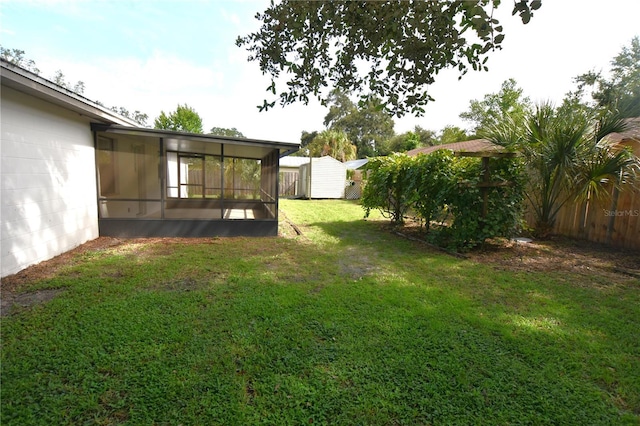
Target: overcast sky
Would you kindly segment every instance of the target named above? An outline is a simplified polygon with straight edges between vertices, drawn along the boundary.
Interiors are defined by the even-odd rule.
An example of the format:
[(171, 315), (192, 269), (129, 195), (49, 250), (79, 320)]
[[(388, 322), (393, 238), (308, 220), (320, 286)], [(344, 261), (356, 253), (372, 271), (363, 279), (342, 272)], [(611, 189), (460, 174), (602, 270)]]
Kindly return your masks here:
[[(178, 104), (189, 104), (203, 117), (205, 132), (212, 127), (235, 127), (248, 137), (280, 141), (299, 142), (301, 131), (323, 130), (322, 122), (327, 110), (316, 102), (307, 106), (298, 104), (259, 113), (256, 107), (264, 98), (269, 79), (261, 74), (257, 63), (247, 61), (247, 52), (235, 46), (235, 39), (257, 29), (259, 25), (254, 16), (268, 7), (268, 0), (97, 1), (93, 0), (0, 0), (0, 42), (3, 47), (25, 50), (27, 58), (34, 60), (43, 77), (51, 78), (59, 68), (70, 82), (85, 82), (85, 96), (109, 106), (120, 106), (148, 114), (150, 126), (161, 111), (172, 112)], [(416, 125), (436, 131), (449, 124), (468, 127), (457, 115), (467, 109), (471, 99), (482, 99), (485, 94), (498, 92), (503, 81), (512, 77), (533, 101), (551, 100), (559, 104), (566, 92), (575, 89), (572, 78), (589, 70), (608, 71), (611, 59), (640, 32), (640, 0), (545, 0), (528, 25), (523, 25), (517, 16), (511, 17), (512, 0), (504, 0), (497, 13), (506, 35), (502, 50), (494, 52), (488, 62), (489, 72), (470, 72), (459, 81), (456, 71), (442, 72), (428, 92), (437, 100), (427, 107), (425, 116), (396, 119), (396, 133), (410, 130)]]

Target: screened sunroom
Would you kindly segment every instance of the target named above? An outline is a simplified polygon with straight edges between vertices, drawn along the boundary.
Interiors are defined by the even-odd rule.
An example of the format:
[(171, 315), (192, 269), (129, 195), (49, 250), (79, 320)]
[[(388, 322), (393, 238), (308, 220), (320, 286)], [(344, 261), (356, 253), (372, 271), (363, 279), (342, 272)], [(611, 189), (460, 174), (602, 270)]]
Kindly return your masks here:
[(277, 236), (278, 222), (278, 180), (279, 158), (296, 151), (299, 144), (176, 132), (111, 125), (93, 125), (95, 139), (99, 227), (100, 235), (126, 237), (174, 236), (180, 237), (229, 236)]

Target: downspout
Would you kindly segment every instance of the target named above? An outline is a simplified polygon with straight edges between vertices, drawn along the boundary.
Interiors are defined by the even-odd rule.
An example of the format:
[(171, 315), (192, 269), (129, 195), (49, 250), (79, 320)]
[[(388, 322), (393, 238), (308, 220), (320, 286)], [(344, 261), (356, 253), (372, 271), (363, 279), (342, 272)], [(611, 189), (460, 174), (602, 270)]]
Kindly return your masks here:
[(225, 161), (224, 150), (225, 144), (221, 144), (221, 169), (220, 167), (221, 173), (221, 195), (220, 199), (221, 213), (220, 219), (224, 219), (224, 213), (225, 185)]
[(98, 152), (97, 137), (97, 133), (95, 130), (91, 133), (93, 134), (94, 150), (94, 162), (96, 185), (96, 210), (98, 222), (98, 231), (99, 229), (100, 211), (100, 196), (101, 192), (100, 183), (100, 179), (98, 161)]
[[(166, 183), (166, 172), (168, 167), (164, 145), (164, 138), (159, 138), (159, 156), (158, 173), (160, 181), (161, 193), (161, 219), (164, 220), (165, 218), (166, 190), (167, 192)], [(178, 185), (178, 190), (180, 189)]]
[(275, 215), (276, 223), (278, 222), (279, 202), (279, 191), (280, 187), (279, 176), (279, 161), (280, 157), (277, 153), (277, 151), (273, 151), (272, 157), (275, 161), (275, 175), (276, 179), (275, 186), (275, 195), (276, 199), (275, 208)]

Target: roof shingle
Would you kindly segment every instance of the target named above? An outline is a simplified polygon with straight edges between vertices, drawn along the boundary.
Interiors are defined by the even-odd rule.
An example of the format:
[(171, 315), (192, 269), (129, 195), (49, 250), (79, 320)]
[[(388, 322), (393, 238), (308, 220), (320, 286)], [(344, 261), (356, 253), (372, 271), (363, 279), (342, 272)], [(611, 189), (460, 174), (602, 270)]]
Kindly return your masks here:
[(503, 151), (502, 147), (491, 142), (485, 139), (477, 139), (473, 140), (459, 142), (418, 148), (408, 151), (406, 155), (415, 156), (419, 154), (428, 154), (441, 149), (448, 149), (457, 152), (484, 152)]

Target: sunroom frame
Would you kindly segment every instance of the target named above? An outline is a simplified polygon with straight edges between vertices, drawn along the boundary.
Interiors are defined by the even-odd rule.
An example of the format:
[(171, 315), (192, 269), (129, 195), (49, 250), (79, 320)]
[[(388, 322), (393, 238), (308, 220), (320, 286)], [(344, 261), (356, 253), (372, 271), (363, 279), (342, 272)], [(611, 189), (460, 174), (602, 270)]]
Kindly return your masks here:
[[(124, 237), (203, 237), (226, 236), (276, 236), (278, 228), (278, 191), (279, 159), (300, 149), (298, 144), (251, 139), (226, 137), (114, 125), (92, 124), (96, 154), (96, 171), (99, 232), (101, 236)], [(207, 176), (204, 164), (206, 158), (219, 159), (220, 194), (206, 193), (206, 183), (202, 183), (202, 194), (188, 194), (189, 183), (179, 174), (188, 172), (178, 158), (202, 158), (202, 180)], [(259, 180), (254, 174), (253, 198), (240, 199), (234, 182), (224, 182), (229, 173), (226, 166), (239, 163), (233, 159), (253, 160), (259, 168)], [(178, 187), (170, 187), (168, 180), (175, 179), (173, 167), (177, 167)], [(114, 152), (107, 159), (105, 147), (110, 147)], [(104, 192), (100, 186), (109, 187), (109, 192)], [(108, 175), (115, 181), (106, 183)], [(157, 164), (157, 174), (153, 168)]]

